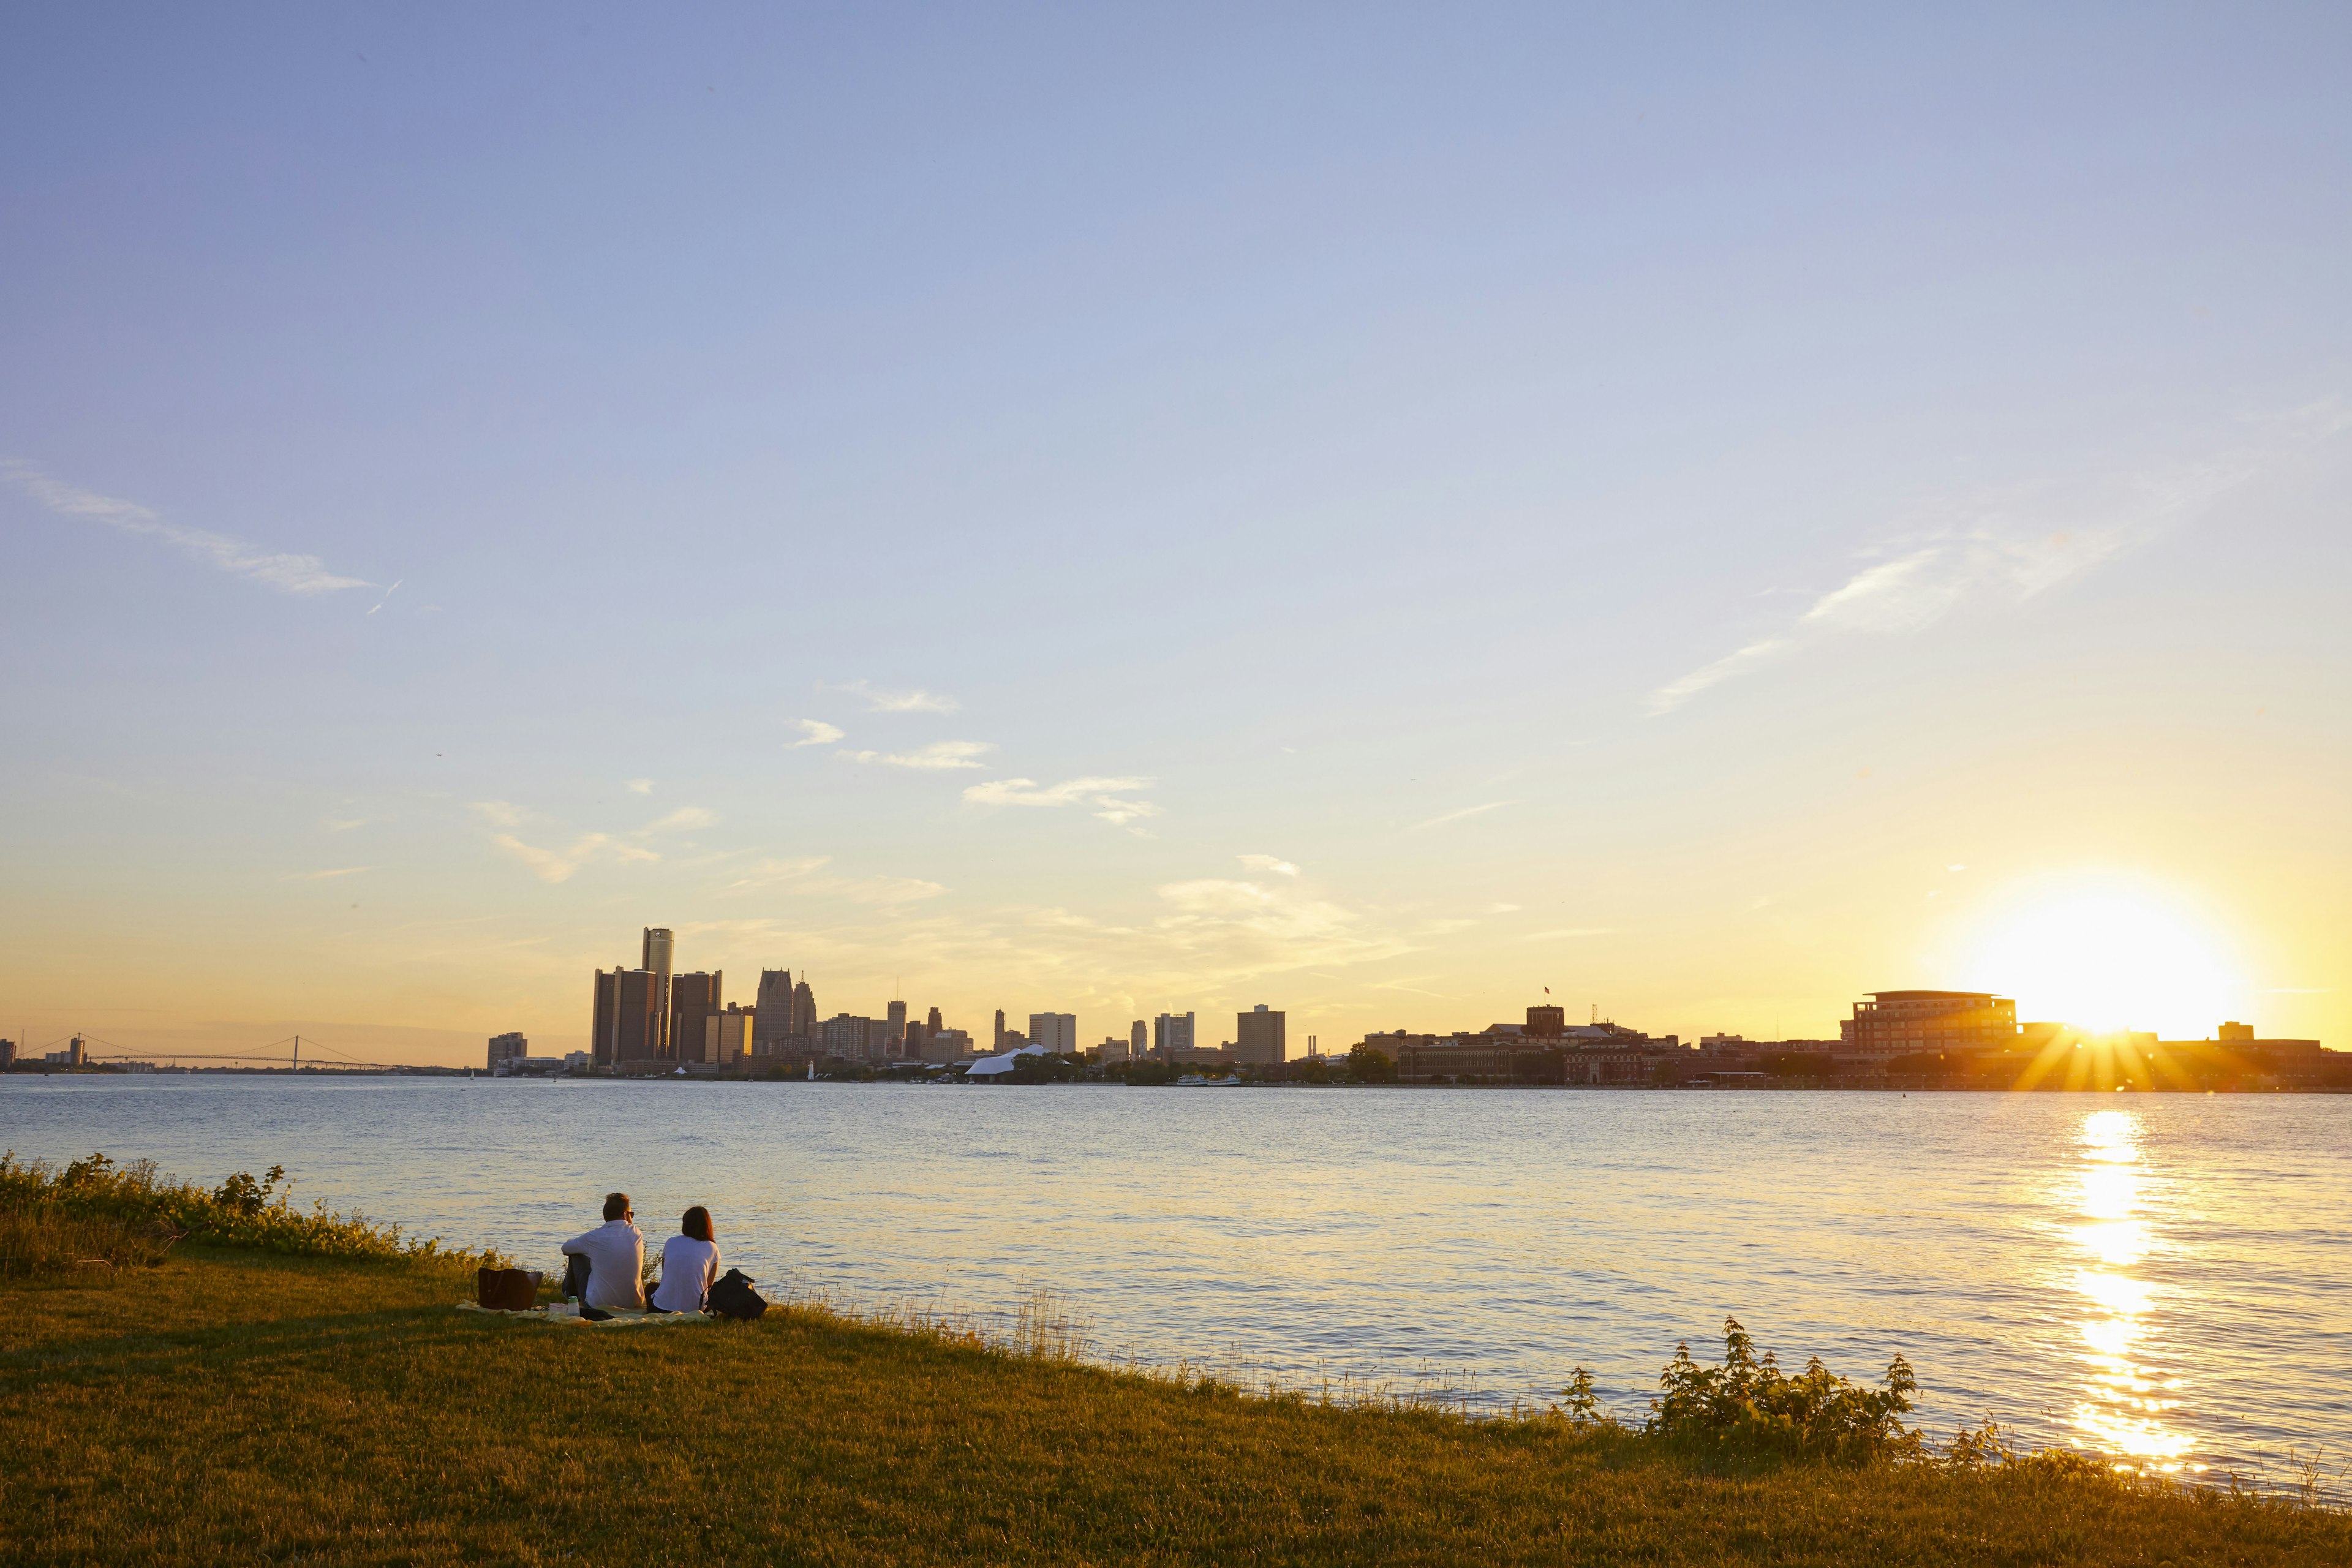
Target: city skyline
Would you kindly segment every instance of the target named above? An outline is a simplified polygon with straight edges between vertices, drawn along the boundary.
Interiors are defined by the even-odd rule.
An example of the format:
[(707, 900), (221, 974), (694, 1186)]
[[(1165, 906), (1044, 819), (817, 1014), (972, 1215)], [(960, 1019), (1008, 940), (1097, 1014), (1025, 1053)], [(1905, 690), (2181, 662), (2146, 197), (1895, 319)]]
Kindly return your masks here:
[(263, 27), (46, 10), (9, 18), (0, 75), (0, 200), (16, 219), (0, 310), (0, 508), (16, 592), (0, 623), (0, 1034), (197, 1051), (313, 1036), (366, 1059), (475, 1063), (493, 1034), (585, 1046), (583, 984), (656, 910), (699, 975), (791, 965), (824, 1015), (922, 997), (984, 1041), (998, 1006), (1112, 1022), (1283, 1005), (1293, 1040), (1510, 1019), (1535, 994), (1685, 1037), (1816, 1035), (1874, 987), (1999, 990), (2025, 1014), (2191, 1037), (2230, 1018), (2277, 1037), (2352, 1037), (2352, 837), (2333, 780), (2352, 776), (2352, 636), (2335, 601), (2352, 571), (2352, 332), (2343, 18), (2130, 13), (1672, 18), (1521, 10), (1327, 20), (1258, 13), (638, 16), (591, 6), (561, 30), (529, 14), (293, 13)]

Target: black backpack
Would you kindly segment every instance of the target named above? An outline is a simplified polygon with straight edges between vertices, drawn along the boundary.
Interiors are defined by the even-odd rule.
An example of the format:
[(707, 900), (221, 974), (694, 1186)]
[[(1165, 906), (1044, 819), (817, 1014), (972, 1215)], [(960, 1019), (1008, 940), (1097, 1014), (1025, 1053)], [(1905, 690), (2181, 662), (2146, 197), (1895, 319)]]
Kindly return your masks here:
[(709, 1289), (705, 1310), (709, 1313), (743, 1321), (755, 1321), (768, 1310), (768, 1304), (752, 1287), (752, 1281), (738, 1268), (731, 1268)]

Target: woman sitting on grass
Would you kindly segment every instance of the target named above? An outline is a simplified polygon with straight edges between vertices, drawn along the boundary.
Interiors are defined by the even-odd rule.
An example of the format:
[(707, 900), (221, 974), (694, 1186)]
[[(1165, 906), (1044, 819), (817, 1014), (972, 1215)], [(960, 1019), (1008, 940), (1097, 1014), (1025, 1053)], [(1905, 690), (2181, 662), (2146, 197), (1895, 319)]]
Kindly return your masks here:
[(662, 1279), (650, 1302), (654, 1311), (676, 1313), (703, 1310), (710, 1287), (718, 1278), (720, 1255), (714, 1242), (711, 1219), (707, 1208), (698, 1205), (684, 1212), (680, 1233), (667, 1239), (663, 1252)]

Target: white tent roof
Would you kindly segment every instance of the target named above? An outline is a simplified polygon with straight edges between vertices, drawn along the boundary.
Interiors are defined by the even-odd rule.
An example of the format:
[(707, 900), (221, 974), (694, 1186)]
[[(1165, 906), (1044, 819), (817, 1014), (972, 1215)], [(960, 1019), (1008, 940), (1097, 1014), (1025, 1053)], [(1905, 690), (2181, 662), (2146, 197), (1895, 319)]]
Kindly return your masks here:
[(1010, 1071), (1020, 1057), (1045, 1054), (1045, 1047), (1030, 1043), (1003, 1054), (982, 1058), (972, 1063), (967, 1070), (967, 1076), (992, 1076)]

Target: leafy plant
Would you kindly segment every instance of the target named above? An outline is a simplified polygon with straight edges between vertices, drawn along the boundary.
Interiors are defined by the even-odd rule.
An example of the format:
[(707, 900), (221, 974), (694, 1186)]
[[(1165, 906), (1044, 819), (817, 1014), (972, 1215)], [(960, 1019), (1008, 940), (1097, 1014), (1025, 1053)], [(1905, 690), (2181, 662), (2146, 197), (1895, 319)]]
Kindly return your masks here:
[(1911, 1368), (1900, 1354), (1893, 1358), (1878, 1389), (1864, 1388), (1829, 1372), (1817, 1356), (1795, 1377), (1782, 1373), (1770, 1352), (1759, 1356), (1752, 1339), (1736, 1319), (1726, 1318), (1724, 1363), (1714, 1368), (1696, 1363), (1685, 1342), (1661, 1376), (1662, 1394), (1652, 1401), (1648, 1432), (1672, 1440), (1720, 1451), (1810, 1457), (1853, 1463), (1874, 1458), (1923, 1457), (1922, 1437), (1898, 1419), (1913, 1408), (1908, 1397), (1918, 1386)]

